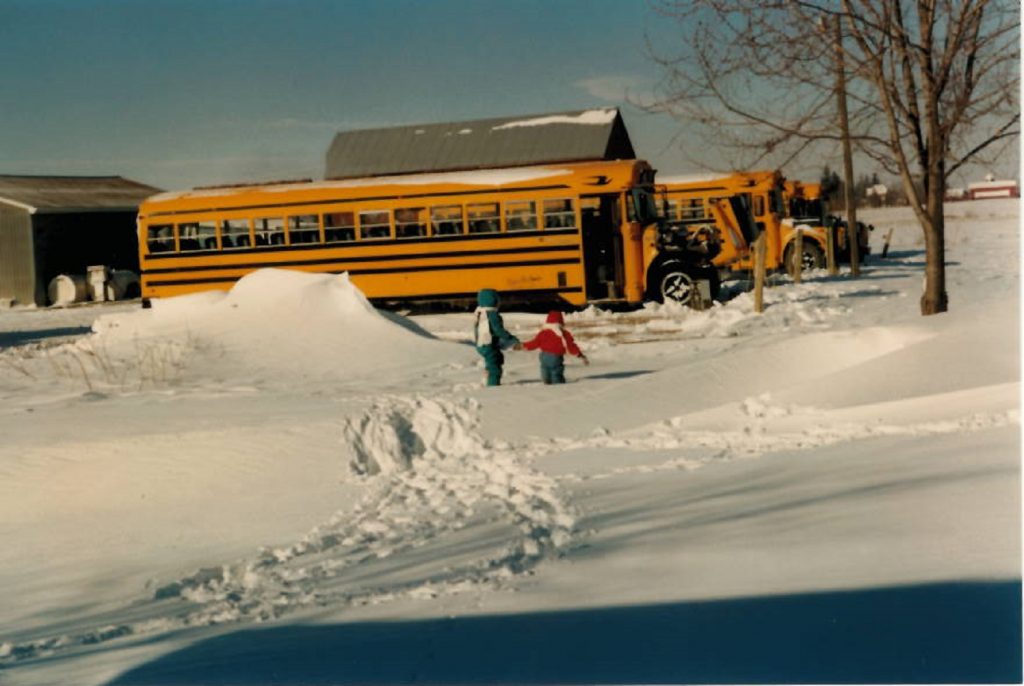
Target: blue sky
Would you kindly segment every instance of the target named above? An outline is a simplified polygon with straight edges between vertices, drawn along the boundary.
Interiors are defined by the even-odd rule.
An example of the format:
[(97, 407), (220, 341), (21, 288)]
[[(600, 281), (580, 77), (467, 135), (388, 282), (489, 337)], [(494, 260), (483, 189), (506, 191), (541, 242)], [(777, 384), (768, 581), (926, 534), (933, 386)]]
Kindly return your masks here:
[[(0, 173), (118, 174), (169, 189), (243, 180), (322, 176), (324, 155), (336, 130), (524, 114), (620, 105), (638, 154), (664, 173), (697, 171), (670, 142), (678, 126), (666, 116), (646, 114), (624, 103), (625, 91), (641, 97), (652, 90), (660, 72), (645, 54), (645, 35), (671, 41), (673, 30), (641, 0), (306, 0), (293, 2), (257, 0), (0, 0), (0, 80), (7, 90), (0, 102)], [(823, 160), (817, 159), (800, 174), (815, 177)], [(702, 156), (714, 164), (714, 153)]]

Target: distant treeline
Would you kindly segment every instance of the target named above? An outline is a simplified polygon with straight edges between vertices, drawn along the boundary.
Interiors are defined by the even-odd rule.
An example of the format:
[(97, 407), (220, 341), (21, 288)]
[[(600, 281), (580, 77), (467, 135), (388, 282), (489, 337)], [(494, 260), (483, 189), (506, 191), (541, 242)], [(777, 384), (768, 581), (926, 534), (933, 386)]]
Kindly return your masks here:
[[(877, 172), (869, 175), (865, 174), (858, 177), (854, 187), (854, 194), (860, 207), (903, 206), (909, 204), (901, 183), (897, 178), (892, 178), (882, 181)], [(822, 195), (827, 198), (830, 209), (837, 210), (845, 210), (845, 183), (839, 174), (826, 165), (823, 170), (820, 182)]]

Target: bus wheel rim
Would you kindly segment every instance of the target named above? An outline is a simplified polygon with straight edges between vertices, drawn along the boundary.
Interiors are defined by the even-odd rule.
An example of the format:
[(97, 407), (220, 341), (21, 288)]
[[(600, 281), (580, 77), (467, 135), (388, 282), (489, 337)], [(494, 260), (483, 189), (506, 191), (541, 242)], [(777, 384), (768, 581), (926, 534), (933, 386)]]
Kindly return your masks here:
[(693, 283), (689, 276), (681, 272), (674, 272), (665, 276), (662, 281), (662, 293), (665, 299), (680, 303), (685, 305), (690, 299), (693, 292)]

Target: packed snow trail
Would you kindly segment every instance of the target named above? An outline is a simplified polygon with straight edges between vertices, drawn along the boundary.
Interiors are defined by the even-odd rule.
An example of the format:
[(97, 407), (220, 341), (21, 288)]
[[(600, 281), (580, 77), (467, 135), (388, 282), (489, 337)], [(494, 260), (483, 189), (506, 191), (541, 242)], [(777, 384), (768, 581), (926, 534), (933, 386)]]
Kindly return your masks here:
[[(705, 412), (676, 417), (621, 432), (598, 431), (592, 436), (577, 440), (557, 438), (549, 440), (546, 453), (601, 449), (619, 449), (648, 456), (663, 452), (671, 455), (662, 462), (645, 459), (642, 464), (619, 467), (606, 472), (585, 474), (573, 473), (560, 476), (561, 481), (570, 482), (609, 478), (620, 474), (697, 469), (713, 463), (742, 459), (756, 459), (772, 453), (810, 451), (842, 443), (894, 436), (919, 437), (963, 434), (1020, 425), (1020, 409), (997, 409), (1013, 403), (1020, 392), (1019, 384), (1014, 383), (839, 410), (830, 410), (779, 404), (767, 393)], [(933, 408), (947, 404), (952, 407), (970, 406), (971, 401), (978, 410), (964, 414), (954, 414), (946, 418), (913, 421), (918, 414), (936, 414)], [(538, 445), (532, 449), (536, 453), (545, 449)]]
[[(120, 638), (225, 623), (269, 620), (304, 607), (372, 604), (402, 597), (433, 597), (502, 581), (530, 571), (538, 562), (565, 549), (573, 541), (576, 512), (563, 498), (554, 480), (529, 467), (521, 455), (507, 444), (490, 444), (477, 433), (476, 402), (396, 396), (379, 398), (363, 415), (347, 421), (342, 432), (351, 452), (351, 471), (368, 481), (369, 490), (352, 511), (341, 511), (293, 545), (260, 550), (256, 556), (219, 567), (206, 568), (155, 589), (150, 600), (131, 605), (124, 614), (143, 619), (108, 623), (76, 632), (0, 645), (0, 660), (7, 662), (42, 656)], [(441, 569), (424, 562), (415, 574), (401, 574), (388, 567), (387, 560), (434, 543), (442, 545), (461, 529), (483, 521), (503, 533), (489, 545), (472, 544), (469, 555), (452, 555), (455, 562)]]

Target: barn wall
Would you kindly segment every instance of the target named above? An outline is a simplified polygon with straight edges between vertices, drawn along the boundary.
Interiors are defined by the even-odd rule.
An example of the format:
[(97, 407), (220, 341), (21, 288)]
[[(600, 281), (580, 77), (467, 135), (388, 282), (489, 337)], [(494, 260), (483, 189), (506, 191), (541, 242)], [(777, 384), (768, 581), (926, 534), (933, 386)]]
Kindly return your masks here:
[(36, 303), (36, 279), (33, 250), (31, 217), (27, 210), (0, 204), (0, 299), (12, 299), (18, 304), (26, 305)]

